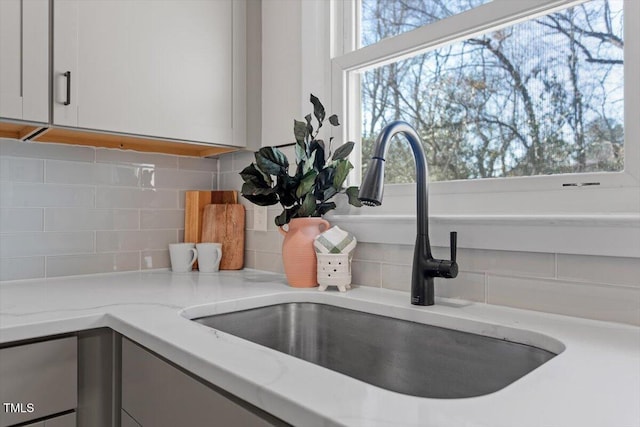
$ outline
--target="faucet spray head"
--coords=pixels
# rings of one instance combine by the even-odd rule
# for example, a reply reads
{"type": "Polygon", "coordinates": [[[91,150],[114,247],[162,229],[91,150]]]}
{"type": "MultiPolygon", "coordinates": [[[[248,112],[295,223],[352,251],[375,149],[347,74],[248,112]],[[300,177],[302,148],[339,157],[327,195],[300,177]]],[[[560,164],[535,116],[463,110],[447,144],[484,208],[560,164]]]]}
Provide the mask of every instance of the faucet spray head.
{"type": "Polygon", "coordinates": [[[383,198],[384,180],[384,174],[385,160],[379,157],[373,157],[370,161],[366,174],[361,184],[358,198],[365,206],[380,206],[383,198]]]}

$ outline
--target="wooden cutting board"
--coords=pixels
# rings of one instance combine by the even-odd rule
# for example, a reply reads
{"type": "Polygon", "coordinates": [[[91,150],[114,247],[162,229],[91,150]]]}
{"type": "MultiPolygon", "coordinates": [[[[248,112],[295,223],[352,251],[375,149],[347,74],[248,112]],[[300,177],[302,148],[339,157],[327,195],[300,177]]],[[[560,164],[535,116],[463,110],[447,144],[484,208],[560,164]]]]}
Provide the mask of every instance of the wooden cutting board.
{"type": "Polygon", "coordinates": [[[201,241],[206,242],[222,243],[222,257],[220,265],[220,270],[235,270],[242,269],[244,264],[245,207],[240,204],[209,204],[204,207],[201,241]]]}
{"type": "Polygon", "coordinates": [[[234,204],[238,203],[238,191],[186,191],[185,196],[185,219],[184,242],[197,243],[201,243],[202,227],[202,221],[205,206],[211,204],[225,204],[229,203],[234,204]]]}

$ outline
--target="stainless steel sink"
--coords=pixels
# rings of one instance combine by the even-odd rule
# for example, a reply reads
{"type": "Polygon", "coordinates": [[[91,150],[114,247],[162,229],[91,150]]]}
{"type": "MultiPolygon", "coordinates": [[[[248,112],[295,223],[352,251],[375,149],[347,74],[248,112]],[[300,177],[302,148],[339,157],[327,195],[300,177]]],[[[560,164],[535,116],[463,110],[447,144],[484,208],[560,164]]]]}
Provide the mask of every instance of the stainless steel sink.
{"type": "Polygon", "coordinates": [[[434,398],[460,398],[484,395],[502,389],[554,357],[555,353],[531,346],[489,337],[317,303],[298,302],[279,304],[193,319],[202,324],[392,391],[415,396],[434,398]]]}

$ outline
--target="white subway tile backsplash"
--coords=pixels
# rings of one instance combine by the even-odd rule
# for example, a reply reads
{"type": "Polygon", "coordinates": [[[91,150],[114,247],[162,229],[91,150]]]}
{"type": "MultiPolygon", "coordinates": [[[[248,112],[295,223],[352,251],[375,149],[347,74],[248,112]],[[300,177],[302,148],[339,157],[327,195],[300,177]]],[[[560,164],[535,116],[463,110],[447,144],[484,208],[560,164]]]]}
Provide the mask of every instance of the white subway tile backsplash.
{"type": "Polygon", "coordinates": [[[63,231],[86,230],[134,230],[139,228],[139,211],[136,209],[91,209],[69,208],[45,208],[45,215],[44,226],[45,231],[63,231]]]}
{"type": "Polygon", "coordinates": [[[170,258],[168,250],[147,250],[145,251],[141,251],[140,256],[140,265],[142,270],[164,268],[170,268],[170,258]]]}
{"type": "Polygon", "coordinates": [[[43,209],[37,208],[4,208],[0,208],[0,233],[8,233],[30,231],[43,231],[43,209]]]}
{"type": "Polygon", "coordinates": [[[263,252],[277,253],[281,254],[281,242],[282,238],[277,232],[269,231],[266,232],[262,231],[246,230],[245,235],[245,246],[247,250],[251,250],[263,252]]]}
{"type": "Polygon", "coordinates": [[[178,156],[162,154],[137,152],[128,150],[118,150],[102,148],[95,149],[95,158],[97,163],[115,163],[123,165],[143,166],[149,168],[172,168],[174,169],[178,167],[178,156]]]}
{"type": "Polygon", "coordinates": [[[12,157],[0,157],[0,180],[4,180],[28,182],[38,182],[40,183],[44,181],[44,161],[39,159],[18,158],[12,157]]]}
{"type": "Polygon", "coordinates": [[[81,231],[83,232],[52,232],[48,233],[38,232],[30,232],[3,234],[0,240],[0,258],[70,254],[77,254],[93,252],[94,248],[94,232],[81,231]]]}
{"type": "Polygon", "coordinates": [[[3,207],[93,207],[95,202],[95,187],[90,186],[74,185],[42,184],[4,181],[0,183],[0,198],[3,207]]]}
{"type": "Polygon", "coordinates": [[[277,253],[255,251],[255,269],[270,271],[279,273],[283,273],[284,271],[281,254],[277,253]]]}
{"type": "Polygon", "coordinates": [[[439,297],[461,299],[480,302],[486,302],[486,297],[485,274],[479,273],[472,273],[460,272],[456,278],[452,279],[435,278],[435,295],[439,297]]]}
{"type": "Polygon", "coordinates": [[[178,206],[178,192],[175,190],[165,190],[132,188],[107,187],[97,187],[96,207],[101,208],[147,208],[176,209],[178,206]]]}
{"type": "Polygon", "coordinates": [[[187,170],[159,169],[155,169],[152,179],[143,181],[142,186],[147,188],[151,188],[193,190],[212,189],[214,172],[191,171],[187,170]]]}
{"type": "Polygon", "coordinates": [[[369,261],[382,261],[385,257],[385,250],[388,245],[384,245],[375,243],[364,243],[358,242],[353,255],[354,259],[358,260],[369,261]]]}
{"type": "MultiPolygon", "coordinates": [[[[457,261],[461,271],[484,272],[546,278],[551,278],[555,277],[555,254],[541,253],[487,250],[483,250],[460,248],[458,251],[457,261]]],[[[448,259],[448,252],[446,256],[448,259]]]]}
{"type": "Polygon", "coordinates": [[[409,292],[411,284],[411,266],[407,265],[383,264],[381,266],[381,286],[384,288],[409,292]]]}
{"type": "Polygon", "coordinates": [[[177,230],[146,230],[144,231],[96,231],[96,252],[118,252],[129,251],[152,250],[161,250],[168,249],[168,244],[177,242],[177,230]]]}
{"type": "Polygon", "coordinates": [[[96,185],[113,186],[138,187],[140,182],[141,168],[137,167],[107,164],[83,163],[49,160],[46,163],[46,176],[45,181],[49,183],[72,184],[96,185]]]}
{"type": "Polygon", "coordinates": [[[583,281],[592,283],[613,284],[631,286],[640,288],[640,260],[636,258],[623,258],[591,256],[558,254],[557,259],[557,277],[575,281],[583,281]]]}
{"type": "Polygon", "coordinates": [[[218,169],[218,159],[203,158],[183,157],[178,157],[178,169],[198,171],[205,171],[215,173],[217,173],[218,169]]]}
{"type": "Polygon", "coordinates": [[[140,229],[144,230],[147,229],[184,229],[184,210],[145,210],[140,210],[140,229]]]}
{"type": "Polygon", "coordinates": [[[24,142],[18,140],[10,139],[0,138],[0,156],[46,159],[54,159],[81,162],[93,162],[95,158],[95,149],[91,147],[76,146],[70,145],[46,143],[24,142]]]}
{"type": "Polygon", "coordinates": [[[352,283],[359,285],[377,287],[381,287],[381,265],[377,262],[373,262],[353,260],[351,265],[352,273],[352,283]]]}
{"type": "Polygon", "coordinates": [[[600,320],[606,320],[640,325],[640,289],[628,287],[609,286],[549,280],[488,275],[488,303],[561,314],[600,320]]]}
{"type": "Polygon", "coordinates": [[[39,257],[0,258],[0,281],[41,278],[45,277],[45,256],[37,256],[39,257]]]}
{"type": "Polygon", "coordinates": [[[139,269],[139,260],[137,252],[129,253],[92,254],[73,255],[63,256],[51,256],[47,257],[47,277],[54,277],[74,275],[137,270],[139,269]]]}

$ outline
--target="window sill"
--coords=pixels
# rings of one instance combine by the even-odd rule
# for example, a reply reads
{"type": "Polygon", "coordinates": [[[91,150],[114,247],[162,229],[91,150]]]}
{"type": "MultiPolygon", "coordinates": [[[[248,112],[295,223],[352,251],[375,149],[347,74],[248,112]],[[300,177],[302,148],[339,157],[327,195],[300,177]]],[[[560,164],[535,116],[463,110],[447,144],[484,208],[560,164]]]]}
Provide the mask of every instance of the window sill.
{"type": "MultiPolygon", "coordinates": [[[[627,257],[640,258],[640,214],[616,214],[614,215],[469,215],[447,216],[434,215],[430,217],[430,239],[433,246],[449,247],[449,231],[458,231],[458,246],[466,248],[534,252],[627,257]]],[[[416,229],[414,215],[327,215],[327,219],[333,224],[352,232],[360,242],[394,244],[414,244],[416,229]]]]}

